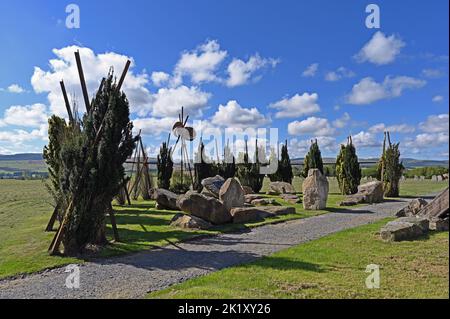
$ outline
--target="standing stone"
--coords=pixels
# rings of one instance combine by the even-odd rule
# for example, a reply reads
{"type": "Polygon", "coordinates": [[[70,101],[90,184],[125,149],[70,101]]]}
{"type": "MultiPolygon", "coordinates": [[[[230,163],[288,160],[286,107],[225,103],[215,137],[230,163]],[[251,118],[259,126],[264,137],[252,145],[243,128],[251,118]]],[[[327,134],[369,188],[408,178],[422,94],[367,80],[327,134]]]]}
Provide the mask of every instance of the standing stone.
{"type": "Polygon", "coordinates": [[[437,181],[437,176],[435,175],[434,174],[431,178],[432,181],[437,181]]]}
{"type": "Polygon", "coordinates": [[[420,181],[424,181],[426,179],[425,176],[420,176],[420,181]]]}
{"type": "Polygon", "coordinates": [[[202,219],[210,222],[217,225],[223,224],[227,223],[231,221],[232,217],[225,207],[222,202],[215,198],[206,196],[198,193],[194,191],[190,191],[183,195],[178,198],[177,203],[181,210],[191,215],[196,216],[202,219]]]}
{"type": "Polygon", "coordinates": [[[304,181],[302,186],[303,192],[303,203],[304,209],[309,210],[318,210],[325,209],[327,202],[329,187],[328,181],[324,175],[317,169],[310,169],[308,173],[308,177],[304,181]]]}
{"type": "Polygon", "coordinates": [[[214,197],[219,198],[219,193],[220,189],[226,180],[222,177],[218,175],[216,175],[216,176],[203,179],[201,182],[202,186],[205,188],[207,192],[213,195],[214,197]]]}
{"type": "Polygon", "coordinates": [[[219,194],[219,198],[222,202],[226,210],[229,211],[235,207],[243,207],[245,202],[245,196],[244,191],[239,181],[235,178],[228,178],[225,182],[220,189],[219,194]]]}
{"type": "Polygon", "coordinates": [[[414,181],[418,181],[419,179],[419,178],[416,174],[414,177],[414,181]]]}
{"type": "Polygon", "coordinates": [[[438,175],[437,177],[437,181],[440,182],[443,180],[443,179],[442,175],[438,175]]]}
{"type": "Polygon", "coordinates": [[[294,194],[296,193],[294,187],[290,184],[286,182],[270,182],[269,187],[269,189],[267,193],[271,195],[290,194],[294,194]]]}
{"type": "Polygon", "coordinates": [[[369,204],[382,202],[384,197],[383,188],[383,186],[382,182],[378,181],[373,181],[368,183],[358,186],[358,194],[364,195],[364,203],[369,203],[369,204]]]}

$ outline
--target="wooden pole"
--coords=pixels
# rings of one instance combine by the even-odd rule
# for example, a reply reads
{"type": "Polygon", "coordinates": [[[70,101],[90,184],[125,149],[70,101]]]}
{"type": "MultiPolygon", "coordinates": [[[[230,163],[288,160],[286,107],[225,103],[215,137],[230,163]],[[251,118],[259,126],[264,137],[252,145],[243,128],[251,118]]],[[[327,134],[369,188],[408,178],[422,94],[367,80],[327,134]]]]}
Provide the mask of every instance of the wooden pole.
{"type": "Polygon", "coordinates": [[[47,232],[49,232],[53,230],[54,224],[56,220],[58,212],[58,204],[54,209],[54,210],[50,219],[45,230],[47,232]]]}
{"type": "Polygon", "coordinates": [[[72,112],[69,101],[64,83],[63,79],[62,81],[61,79],[60,84],[63,95],[66,108],[69,118],[69,122],[72,123],[74,122],[74,120],[72,112]]]}
{"type": "Polygon", "coordinates": [[[127,60],[126,64],[123,71],[117,87],[117,91],[120,91],[124,81],[127,73],[130,66],[131,62],[130,60],[127,60]]]}
{"type": "Polygon", "coordinates": [[[116,221],[114,210],[113,209],[111,204],[109,210],[109,215],[113,232],[114,240],[117,242],[121,241],[120,240],[117,226],[116,221]]]}
{"type": "Polygon", "coordinates": [[[75,55],[76,61],[79,75],[82,91],[84,99],[87,112],[89,113],[90,109],[90,103],[87,88],[83,71],[80,55],[78,50],[77,52],[76,50],[75,55]]]}

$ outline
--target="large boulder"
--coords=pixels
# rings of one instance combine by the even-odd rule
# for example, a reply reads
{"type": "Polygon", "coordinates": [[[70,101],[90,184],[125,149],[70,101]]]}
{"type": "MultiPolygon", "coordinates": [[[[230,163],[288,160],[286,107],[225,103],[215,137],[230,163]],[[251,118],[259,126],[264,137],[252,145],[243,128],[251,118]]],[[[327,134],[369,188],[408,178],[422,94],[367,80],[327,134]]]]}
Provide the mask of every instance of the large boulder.
{"type": "Polygon", "coordinates": [[[177,204],[178,195],[165,189],[155,189],[153,192],[153,198],[156,202],[156,207],[157,209],[168,210],[180,210],[180,209],[177,204]]]}
{"type": "Polygon", "coordinates": [[[421,225],[420,221],[416,222],[404,221],[395,220],[386,224],[381,230],[380,233],[381,238],[385,241],[395,241],[412,240],[418,238],[426,233],[421,225]]]}
{"type": "Polygon", "coordinates": [[[217,225],[227,223],[231,221],[232,217],[229,212],[222,203],[222,202],[215,198],[206,196],[198,193],[194,191],[190,191],[185,194],[179,197],[177,204],[181,210],[189,214],[200,218],[210,222],[217,225]]]}
{"type": "Polygon", "coordinates": [[[443,218],[444,219],[435,217],[430,219],[430,223],[429,226],[430,230],[437,231],[449,231],[449,217],[443,218]]]}
{"type": "Polygon", "coordinates": [[[366,183],[359,186],[358,187],[358,194],[364,195],[364,203],[372,204],[373,203],[379,203],[383,201],[384,197],[383,187],[383,183],[379,181],[371,181],[373,182],[366,183]]]}
{"type": "Polygon", "coordinates": [[[427,201],[422,198],[418,198],[411,201],[410,201],[408,205],[397,212],[396,215],[398,217],[407,217],[416,216],[420,211],[420,210],[428,204],[427,201]]]}
{"type": "Polygon", "coordinates": [[[382,202],[384,197],[383,192],[383,187],[382,182],[378,181],[372,181],[358,186],[358,193],[346,196],[343,201],[340,202],[339,206],[351,206],[364,203],[369,204],[382,202]]]}
{"type": "Polygon", "coordinates": [[[206,230],[211,228],[212,224],[200,218],[195,216],[178,213],[172,218],[170,226],[177,227],[185,229],[197,229],[206,230]]]}
{"type": "Polygon", "coordinates": [[[222,186],[225,182],[224,178],[218,175],[216,175],[216,176],[203,179],[200,184],[205,188],[208,193],[213,195],[214,197],[219,198],[219,192],[222,186]]]}
{"type": "Polygon", "coordinates": [[[228,178],[225,182],[220,189],[219,194],[219,198],[222,202],[228,212],[235,207],[240,207],[244,206],[245,198],[244,191],[240,183],[237,179],[233,178],[228,178]]]}
{"type": "Polygon", "coordinates": [[[262,206],[275,205],[279,205],[276,201],[275,199],[269,198],[262,198],[260,199],[256,199],[252,201],[251,202],[252,205],[257,206],[262,206]]]}
{"type": "Polygon", "coordinates": [[[395,222],[406,222],[414,224],[420,227],[421,228],[423,233],[427,233],[429,230],[429,225],[430,223],[428,219],[413,216],[411,217],[402,217],[395,220],[395,222]]]}
{"type": "Polygon", "coordinates": [[[295,208],[290,206],[266,206],[264,207],[260,207],[260,209],[266,213],[271,214],[278,215],[282,215],[295,214],[296,212],[295,208]]]}
{"type": "Polygon", "coordinates": [[[317,169],[310,169],[308,173],[308,177],[304,180],[302,188],[303,190],[303,203],[304,209],[309,210],[320,210],[326,208],[326,205],[328,196],[329,186],[327,178],[317,169]]]}
{"type": "Polygon", "coordinates": [[[296,193],[294,187],[290,184],[286,182],[282,182],[278,181],[279,182],[270,182],[269,187],[267,194],[273,195],[288,194],[294,194],[296,193]]]}

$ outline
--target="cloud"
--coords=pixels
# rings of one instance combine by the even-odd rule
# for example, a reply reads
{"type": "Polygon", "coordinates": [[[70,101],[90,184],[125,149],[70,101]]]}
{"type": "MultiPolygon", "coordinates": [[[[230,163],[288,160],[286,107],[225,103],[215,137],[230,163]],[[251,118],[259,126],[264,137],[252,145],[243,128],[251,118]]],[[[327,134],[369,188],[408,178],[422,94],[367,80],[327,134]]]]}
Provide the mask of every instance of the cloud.
{"type": "Polygon", "coordinates": [[[414,127],[406,124],[402,124],[386,126],[384,123],[379,123],[369,128],[369,132],[374,133],[382,133],[386,131],[400,133],[405,133],[405,134],[409,133],[413,133],[416,129],[414,127]]]}
{"type": "Polygon", "coordinates": [[[195,49],[191,51],[187,51],[183,52],[175,68],[174,75],[174,84],[177,85],[181,84],[183,76],[189,76],[192,82],[198,84],[205,82],[220,81],[220,80],[215,73],[222,62],[228,55],[227,51],[220,49],[219,43],[215,40],[210,40],[199,46],[195,49]]]}
{"type": "Polygon", "coordinates": [[[376,135],[374,133],[362,131],[357,134],[352,136],[352,140],[354,145],[358,148],[372,148],[381,146],[381,142],[376,139],[376,135]]]}
{"type": "Polygon", "coordinates": [[[369,77],[364,78],[358,83],[354,85],[351,92],[347,97],[347,103],[357,105],[370,104],[379,100],[398,97],[401,96],[405,89],[415,89],[423,87],[426,83],[426,81],[406,76],[395,76],[397,77],[387,76],[382,83],[376,82],[373,78],[369,77]]]}
{"type": "Polygon", "coordinates": [[[170,76],[168,73],[162,72],[152,72],[151,77],[151,79],[154,85],[158,87],[165,85],[165,84],[169,82],[170,76]]]}
{"type": "Polygon", "coordinates": [[[12,106],[7,109],[4,113],[4,118],[0,120],[0,127],[3,126],[10,125],[26,127],[39,127],[42,125],[47,123],[48,119],[47,109],[45,105],[37,103],[39,104],[28,105],[26,106],[12,106]]]}
{"type": "Polygon", "coordinates": [[[441,114],[437,115],[431,115],[427,117],[426,121],[423,122],[419,124],[420,129],[424,132],[428,133],[432,133],[449,132],[449,114],[441,114]]]}
{"type": "Polygon", "coordinates": [[[422,74],[426,77],[431,79],[435,79],[443,77],[445,74],[442,70],[438,69],[424,69],[423,71],[422,69],[422,74]]]}
{"type": "Polygon", "coordinates": [[[343,78],[350,78],[355,76],[355,74],[353,71],[349,70],[344,67],[339,67],[337,70],[329,72],[327,72],[325,76],[325,80],[328,81],[333,82],[341,80],[343,78]]]}
{"type": "Polygon", "coordinates": [[[290,139],[289,144],[289,151],[291,158],[304,157],[308,152],[311,145],[311,141],[317,139],[318,144],[321,152],[325,152],[336,153],[338,146],[336,142],[336,138],[328,136],[318,136],[308,139],[300,140],[296,138],[290,139]]]}
{"type": "Polygon", "coordinates": [[[258,111],[258,109],[254,107],[252,108],[245,108],[238,104],[238,102],[234,100],[230,100],[226,105],[219,105],[218,111],[214,115],[212,118],[212,123],[219,126],[228,127],[246,128],[251,127],[261,127],[271,122],[271,121],[258,111]]]}
{"type": "Polygon", "coordinates": [[[318,63],[314,63],[310,65],[303,71],[302,76],[305,77],[314,77],[316,74],[318,70],[319,65],[318,63]]]}
{"type": "Polygon", "coordinates": [[[12,93],[18,94],[23,93],[25,92],[25,88],[24,90],[20,85],[16,84],[12,84],[7,88],[7,92],[12,93]]]}
{"type": "Polygon", "coordinates": [[[413,139],[406,140],[405,146],[412,148],[413,153],[417,153],[419,151],[424,148],[439,147],[439,146],[448,145],[449,141],[449,136],[448,132],[446,133],[443,132],[439,133],[425,133],[419,134],[413,139]]]}
{"type": "Polygon", "coordinates": [[[377,65],[383,65],[391,63],[396,59],[401,50],[406,44],[400,39],[397,36],[393,35],[386,37],[382,32],[378,31],[374,35],[370,41],[364,45],[364,46],[360,51],[355,57],[356,60],[361,63],[366,62],[370,62],[377,65]]]}
{"type": "Polygon", "coordinates": [[[17,144],[21,144],[25,142],[29,142],[34,140],[38,140],[47,141],[48,124],[41,124],[40,127],[31,131],[28,131],[20,129],[16,129],[8,131],[0,131],[0,142],[4,142],[17,144]]]}
{"type": "MultiPolygon", "coordinates": [[[[35,67],[31,82],[36,93],[48,93],[48,97],[51,112],[61,116],[67,116],[59,82],[63,79],[68,93],[70,95],[74,94],[78,100],[83,101],[77,69],[74,54],[79,49],[87,86],[91,98],[99,86],[101,79],[106,76],[110,67],[114,68],[116,77],[119,77],[125,64],[127,59],[131,59],[132,63],[123,86],[123,90],[126,94],[130,104],[131,111],[143,115],[147,114],[151,109],[152,101],[152,97],[146,86],[149,81],[146,73],[136,74],[133,70],[135,64],[132,58],[112,52],[97,54],[89,48],[84,48],[76,46],[70,46],[59,49],[52,49],[56,58],[49,61],[50,71],[45,71],[38,67],[35,67]]],[[[84,111],[84,103],[79,103],[80,111],[84,111]]]]}
{"type": "Polygon", "coordinates": [[[183,105],[185,113],[194,116],[201,116],[203,111],[206,107],[211,94],[203,91],[196,87],[188,87],[183,85],[175,88],[160,88],[157,93],[153,95],[152,108],[152,114],[156,117],[177,117],[183,105]]]}
{"type": "Polygon", "coordinates": [[[432,98],[432,102],[439,103],[443,101],[444,100],[443,96],[439,95],[437,95],[432,98]]]}
{"type": "Polygon", "coordinates": [[[152,117],[148,118],[137,118],[133,120],[134,134],[138,134],[141,129],[143,135],[159,136],[163,134],[168,134],[171,132],[173,124],[179,119],[174,117],[173,118],[169,117],[163,118],[155,118],[152,117]]]}
{"type": "Polygon", "coordinates": [[[301,121],[295,121],[288,124],[288,133],[291,135],[300,135],[302,134],[320,136],[329,136],[335,134],[335,130],[325,118],[310,117],[306,119],[301,121]]]}
{"type": "Polygon", "coordinates": [[[346,112],[345,112],[342,117],[337,119],[334,121],[333,122],[333,126],[337,128],[343,128],[347,125],[351,118],[349,114],[346,112]]]}
{"type": "Polygon", "coordinates": [[[317,93],[311,93],[313,94],[306,93],[301,94],[303,95],[296,94],[290,98],[288,97],[276,102],[269,105],[270,108],[273,108],[278,110],[275,116],[277,118],[291,118],[298,117],[315,113],[320,111],[320,107],[317,102],[319,97],[317,93]]]}
{"type": "Polygon", "coordinates": [[[234,59],[228,66],[227,70],[229,77],[226,81],[226,85],[229,87],[233,87],[246,84],[252,77],[253,73],[260,69],[267,67],[267,66],[274,67],[279,63],[279,61],[271,58],[262,58],[257,54],[252,56],[251,56],[247,62],[239,59],[234,59]]]}

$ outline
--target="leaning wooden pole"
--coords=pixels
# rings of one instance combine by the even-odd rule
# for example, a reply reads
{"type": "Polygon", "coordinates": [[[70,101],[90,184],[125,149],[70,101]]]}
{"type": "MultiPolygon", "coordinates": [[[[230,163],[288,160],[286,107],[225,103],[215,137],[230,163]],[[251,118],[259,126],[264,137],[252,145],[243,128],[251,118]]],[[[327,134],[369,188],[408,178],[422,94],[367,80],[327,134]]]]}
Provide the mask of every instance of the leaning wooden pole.
{"type": "Polygon", "coordinates": [[[74,122],[74,118],[72,112],[67,94],[64,82],[63,80],[60,81],[60,85],[62,92],[66,108],[69,118],[69,122],[72,123],[74,122]]]}
{"type": "Polygon", "coordinates": [[[90,103],[87,88],[83,71],[80,55],[78,50],[75,53],[76,62],[79,75],[82,92],[85,103],[87,113],[89,113],[90,109],[90,103]]]}

